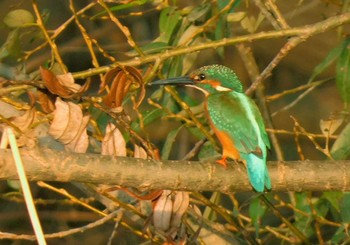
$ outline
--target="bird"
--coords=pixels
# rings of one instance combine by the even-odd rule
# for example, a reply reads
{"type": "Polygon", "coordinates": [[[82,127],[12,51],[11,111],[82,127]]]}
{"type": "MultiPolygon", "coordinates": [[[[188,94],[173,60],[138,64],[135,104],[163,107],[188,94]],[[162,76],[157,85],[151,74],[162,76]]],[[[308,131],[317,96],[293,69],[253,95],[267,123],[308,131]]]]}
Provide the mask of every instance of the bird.
{"type": "Polygon", "coordinates": [[[178,77],[162,80],[158,80],[151,83],[151,85],[182,85],[195,88],[204,93],[205,97],[204,102],[205,114],[209,121],[209,125],[215,134],[222,147],[222,157],[216,162],[226,168],[227,166],[227,158],[231,159],[237,162],[242,162],[246,165],[249,180],[253,188],[258,192],[264,192],[265,189],[271,189],[271,181],[266,164],[267,154],[267,150],[271,147],[262,116],[258,107],[253,100],[244,93],[243,86],[235,72],[231,69],[222,65],[215,64],[202,67],[192,72],[187,76],[178,77]]]}

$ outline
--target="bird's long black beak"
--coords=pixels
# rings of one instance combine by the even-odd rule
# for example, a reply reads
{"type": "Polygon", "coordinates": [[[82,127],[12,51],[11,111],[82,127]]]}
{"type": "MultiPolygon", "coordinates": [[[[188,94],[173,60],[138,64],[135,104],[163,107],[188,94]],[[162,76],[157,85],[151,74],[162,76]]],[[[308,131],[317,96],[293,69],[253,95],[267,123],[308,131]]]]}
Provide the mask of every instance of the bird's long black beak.
{"type": "Polygon", "coordinates": [[[188,77],[178,77],[174,78],[171,78],[163,80],[157,80],[150,83],[150,85],[189,85],[194,84],[193,80],[188,77]]]}

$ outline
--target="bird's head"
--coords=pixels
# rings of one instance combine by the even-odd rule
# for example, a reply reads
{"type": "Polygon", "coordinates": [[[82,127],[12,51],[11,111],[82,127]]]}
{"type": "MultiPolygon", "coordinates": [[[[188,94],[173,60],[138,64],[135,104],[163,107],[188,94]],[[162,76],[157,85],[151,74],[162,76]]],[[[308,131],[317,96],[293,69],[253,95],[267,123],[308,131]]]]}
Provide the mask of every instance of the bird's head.
{"type": "Polygon", "coordinates": [[[210,66],[205,66],[198,69],[189,74],[189,76],[172,78],[164,80],[159,80],[150,84],[155,85],[184,85],[188,86],[193,87],[202,91],[207,95],[219,92],[232,91],[243,93],[243,87],[237,76],[234,71],[227,67],[220,65],[208,65],[210,66]]]}

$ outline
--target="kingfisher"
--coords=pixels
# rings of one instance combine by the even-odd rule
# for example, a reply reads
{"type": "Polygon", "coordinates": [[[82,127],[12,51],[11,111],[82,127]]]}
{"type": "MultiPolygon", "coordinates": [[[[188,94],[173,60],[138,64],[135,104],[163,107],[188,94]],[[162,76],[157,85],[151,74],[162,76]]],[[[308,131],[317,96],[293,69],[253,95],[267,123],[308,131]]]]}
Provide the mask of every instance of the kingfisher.
{"type": "Polygon", "coordinates": [[[187,76],[155,81],[150,84],[155,85],[183,85],[195,88],[203,92],[205,96],[204,103],[205,113],[211,127],[222,147],[222,157],[216,162],[227,168],[227,157],[237,162],[243,162],[246,166],[250,183],[257,192],[263,192],[266,188],[271,190],[271,182],[266,164],[267,152],[267,148],[270,148],[270,143],[260,111],[254,101],[244,93],[242,84],[234,71],[227,67],[220,65],[208,65],[200,68],[194,71],[187,76]]]}

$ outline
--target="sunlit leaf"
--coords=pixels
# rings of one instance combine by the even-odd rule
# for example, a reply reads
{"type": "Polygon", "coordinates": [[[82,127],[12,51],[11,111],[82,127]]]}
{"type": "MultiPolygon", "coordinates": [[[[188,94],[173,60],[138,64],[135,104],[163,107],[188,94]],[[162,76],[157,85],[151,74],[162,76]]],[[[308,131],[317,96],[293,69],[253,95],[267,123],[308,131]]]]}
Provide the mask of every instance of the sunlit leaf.
{"type": "Polygon", "coordinates": [[[336,82],[338,90],[345,104],[348,104],[350,101],[350,53],[349,40],[344,42],[348,44],[343,48],[337,63],[336,72],[336,82]]]}
{"type": "Polygon", "coordinates": [[[181,22],[182,18],[179,11],[174,7],[169,7],[162,10],[159,21],[159,25],[160,35],[159,40],[160,42],[164,42],[169,44],[174,33],[177,27],[181,22]]]}
{"type": "Polygon", "coordinates": [[[332,146],[330,153],[335,160],[343,160],[347,158],[349,156],[350,152],[350,123],[345,126],[345,127],[339,135],[338,137],[332,146]]]}
{"type": "Polygon", "coordinates": [[[238,12],[229,13],[227,16],[227,21],[230,22],[239,22],[243,20],[247,15],[247,13],[242,11],[238,11],[238,12]]]}
{"type": "Polygon", "coordinates": [[[3,20],[6,25],[12,28],[22,27],[23,26],[27,24],[34,23],[34,16],[28,11],[24,9],[17,9],[12,11],[11,11],[5,16],[3,20]]]}
{"type": "Polygon", "coordinates": [[[102,147],[101,154],[104,155],[125,156],[126,156],[126,143],[122,134],[118,128],[113,124],[109,123],[106,128],[106,132],[104,138],[102,142],[102,147]]]}

